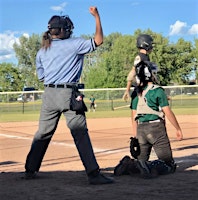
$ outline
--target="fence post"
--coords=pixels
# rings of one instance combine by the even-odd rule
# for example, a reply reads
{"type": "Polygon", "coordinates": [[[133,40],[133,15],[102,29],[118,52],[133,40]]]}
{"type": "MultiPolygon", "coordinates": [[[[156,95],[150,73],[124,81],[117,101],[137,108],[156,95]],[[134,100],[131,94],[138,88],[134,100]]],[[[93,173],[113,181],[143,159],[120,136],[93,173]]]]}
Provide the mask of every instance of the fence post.
{"type": "Polygon", "coordinates": [[[113,99],[111,99],[111,110],[114,110],[113,101],[113,99]]]}
{"type": "Polygon", "coordinates": [[[22,103],[22,112],[24,115],[24,100],[22,103]]]}

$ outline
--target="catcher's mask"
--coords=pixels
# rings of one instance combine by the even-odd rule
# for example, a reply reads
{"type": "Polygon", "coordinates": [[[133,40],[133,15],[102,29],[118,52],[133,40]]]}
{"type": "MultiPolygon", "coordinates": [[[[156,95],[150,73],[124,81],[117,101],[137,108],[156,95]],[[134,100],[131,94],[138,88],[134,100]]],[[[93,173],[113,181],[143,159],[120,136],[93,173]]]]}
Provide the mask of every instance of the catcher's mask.
{"type": "Polygon", "coordinates": [[[149,61],[141,61],[141,62],[137,64],[136,69],[136,79],[137,85],[141,85],[141,83],[148,82],[157,82],[157,77],[156,77],[158,69],[157,70],[157,66],[156,64],[149,61]]]}
{"type": "MultiPolygon", "coordinates": [[[[64,29],[65,31],[65,35],[64,39],[66,39],[70,37],[74,28],[74,26],[70,18],[68,17],[70,16],[58,16],[54,15],[56,16],[52,16],[48,23],[48,27],[49,31],[52,29],[60,29],[58,30],[64,29]]],[[[55,34],[58,35],[60,34],[60,31],[59,31],[55,34]]]]}
{"type": "Polygon", "coordinates": [[[144,49],[147,51],[151,50],[152,48],[153,50],[153,39],[150,35],[144,34],[140,34],[137,39],[137,43],[136,44],[137,48],[144,49]]]}

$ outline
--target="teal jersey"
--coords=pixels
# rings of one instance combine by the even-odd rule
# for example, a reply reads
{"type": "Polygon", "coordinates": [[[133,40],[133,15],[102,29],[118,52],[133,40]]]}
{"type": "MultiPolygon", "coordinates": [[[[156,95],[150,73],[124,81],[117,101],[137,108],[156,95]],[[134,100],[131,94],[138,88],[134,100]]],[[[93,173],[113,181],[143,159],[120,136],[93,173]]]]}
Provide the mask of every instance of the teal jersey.
{"type": "Polygon", "coordinates": [[[93,97],[89,99],[91,100],[90,101],[93,103],[95,102],[95,98],[93,97]]]}
{"type": "MultiPolygon", "coordinates": [[[[159,87],[148,91],[145,96],[147,104],[149,107],[156,111],[159,111],[160,107],[163,108],[161,107],[169,106],[169,103],[165,92],[163,88],[159,87]]],[[[153,114],[141,114],[140,116],[139,114],[137,118],[139,122],[144,122],[151,121],[159,119],[159,117],[157,115],[153,114]]],[[[136,96],[131,99],[131,109],[133,110],[137,110],[138,98],[137,94],[136,96]]]]}

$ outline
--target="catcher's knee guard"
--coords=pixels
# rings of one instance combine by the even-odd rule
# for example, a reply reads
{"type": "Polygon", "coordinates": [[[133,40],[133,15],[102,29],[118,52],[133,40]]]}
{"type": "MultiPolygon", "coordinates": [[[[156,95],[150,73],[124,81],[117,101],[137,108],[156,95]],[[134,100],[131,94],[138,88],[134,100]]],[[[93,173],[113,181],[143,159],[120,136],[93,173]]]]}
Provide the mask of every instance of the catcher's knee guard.
{"type": "Polygon", "coordinates": [[[163,175],[171,173],[174,173],[176,169],[176,165],[174,161],[173,161],[169,163],[167,163],[161,160],[155,160],[151,162],[150,163],[149,168],[151,169],[149,170],[155,169],[159,175],[163,175]]]}

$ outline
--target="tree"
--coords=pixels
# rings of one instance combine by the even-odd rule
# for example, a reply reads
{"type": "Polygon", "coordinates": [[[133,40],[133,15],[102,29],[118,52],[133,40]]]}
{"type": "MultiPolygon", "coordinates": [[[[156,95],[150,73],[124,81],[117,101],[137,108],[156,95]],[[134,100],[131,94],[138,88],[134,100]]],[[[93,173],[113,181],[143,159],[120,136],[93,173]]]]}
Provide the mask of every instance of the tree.
{"type": "Polygon", "coordinates": [[[161,40],[164,41],[163,44],[157,44],[155,50],[154,48],[154,52],[155,56],[153,58],[160,67],[159,75],[161,84],[163,85],[167,85],[171,83],[183,84],[187,84],[189,81],[189,74],[191,73],[192,69],[192,60],[193,56],[192,51],[192,44],[189,42],[184,41],[183,39],[179,39],[176,44],[170,44],[169,45],[168,40],[161,40]]]}
{"type": "MultiPolygon", "coordinates": [[[[181,37],[176,43],[170,43],[168,38],[162,36],[162,34],[153,32],[149,29],[144,31],[137,29],[134,33],[134,35],[123,35],[120,33],[113,33],[104,37],[104,43],[93,52],[89,54],[85,55],[84,63],[84,67],[80,81],[86,84],[86,88],[113,88],[126,87],[126,78],[133,65],[134,59],[138,52],[136,45],[136,39],[140,33],[150,34],[154,38],[155,46],[150,56],[151,60],[157,64],[159,69],[158,76],[161,85],[169,85],[174,83],[179,84],[188,84],[192,74],[196,74],[197,78],[198,54],[198,41],[196,38],[194,47],[191,42],[184,41],[181,37]]],[[[20,39],[20,44],[15,44],[14,49],[17,56],[23,84],[23,86],[32,86],[38,89],[43,89],[43,84],[39,82],[36,73],[36,69],[35,62],[36,54],[40,47],[41,36],[32,34],[32,36],[28,38],[23,36],[20,39]]],[[[93,37],[89,35],[82,35],[86,39],[93,37]]]]}
{"type": "Polygon", "coordinates": [[[90,69],[85,82],[86,88],[106,88],[107,71],[103,68],[100,66],[95,66],[91,68],[90,69]]]}
{"type": "Polygon", "coordinates": [[[13,91],[21,91],[23,87],[22,84],[22,77],[19,70],[16,66],[14,66],[10,63],[3,63],[1,64],[0,65],[0,89],[2,92],[13,91]]]}
{"type": "Polygon", "coordinates": [[[41,45],[41,37],[38,35],[33,34],[30,38],[23,36],[19,38],[20,43],[19,44],[15,43],[13,46],[16,54],[16,56],[18,59],[18,65],[21,72],[21,74],[23,81],[24,86],[39,88],[41,87],[41,85],[36,75],[36,69],[35,60],[37,51],[40,49],[41,45]]]}
{"type": "Polygon", "coordinates": [[[113,34],[112,34],[107,37],[105,37],[104,43],[102,46],[102,52],[100,55],[100,61],[96,64],[98,65],[94,67],[89,70],[89,74],[87,76],[86,83],[90,89],[91,88],[97,87],[104,88],[125,87],[126,83],[126,79],[127,75],[130,70],[131,69],[134,57],[133,55],[136,51],[135,47],[133,46],[134,42],[134,37],[129,35],[122,36],[121,34],[117,33],[113,34]],[[99,75],[96,78],[95,74],[99,75]]]}
{"type": "Polygon", "coordinates": [[[198,80],[198,39],[195,39],[194,41],[195,45],[195,49],[194,47],[192,54],[193,52],[193,58],[194,56],[193,61],[193,68],[192,73],[194,76],[196,80],[196,84],[198,80]]]}

